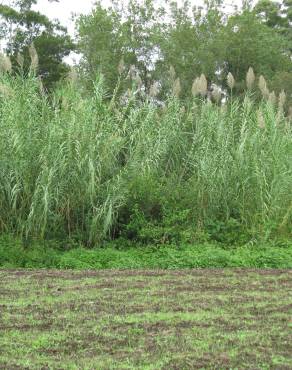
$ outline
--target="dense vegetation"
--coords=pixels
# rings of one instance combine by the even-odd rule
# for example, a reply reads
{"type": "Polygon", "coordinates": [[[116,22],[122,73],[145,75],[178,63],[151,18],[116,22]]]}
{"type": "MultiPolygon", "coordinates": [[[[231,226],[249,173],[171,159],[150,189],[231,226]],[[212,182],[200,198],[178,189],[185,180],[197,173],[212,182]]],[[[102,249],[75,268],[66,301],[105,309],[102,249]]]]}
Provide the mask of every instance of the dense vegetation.
{"type": "Polygon", "coordinates": [[[72,40],[64,26],[35,10],[36,0],[3,0],[0,5],[0,42],[5,45],[0,61],[0,368],[192,369],[197,368],[291,368],[289,321],[292,255],[292,0],[261,0],[252,7],[250,0],[244,0],[241,8],[226,11],[223,0],[204,0],[204,7],[191,7],[192,2],[163,1],[163,8],[154,0],[111,1],[111,6],[105,7],[98,0],[91,13],[76,18],[76,38],[72,40]],[[80,52],[80,63],[71,68],[63,59],[75,50],[80,52]]]}
{"type": "MultiPolygon", "coordinates": [[[[49,97],[43,93],[38,79],[32,73],[27,78],[1,73],[0,123],[0,205],[0,232],[18,235],[29,241],[29,238],[74,240],[87,245],[95,245],[104,241],[119,238],[146,244],[187,243],[213,240],[227,244],[243,244],[252,241],[291,237],[292,201],[291,185],[292,181],[292,134],[290,118],[284,115],[285,94],[281,94],[276,105],[273,95],[255,104],[253,97],[255,93],[254,77],[250,69],[247,79],[250,88],[243,99],[232,98],[222,105],[204,98],[204,76],[195,81],[193,88],[194,97],[183,106],[179,99],[179,85],[175,79],[173,90],[163,107],[159,107],[150,95],[143,101],[137,97],[138,88],[135,79],[128,99],[122,104],[114,99],[107,103],[102,77],[97,78],[93,94],[86,94],[74,76],[49,97]]],[[[234,82],[229,74],[228,81],[231,88],[234,82]]],[[[259,86],[265,85],[261,76],[259,86]]]]}
{"type": "MultiPolygon", "coordinates": [[[[12,1],[1,1],[0,8],[0,44],[3,39],[6,53],[10,56],[14,73],[19,73],[21,67],[28,72],[30,65],[28,55],[32,43],[38,49],[38,68],[37,73],[43,84],[47,90],[51,90],[57,82],[68,73],[69,67],[63,60],[71,51],[75,50],[75,46],[65,27],[62,26],[58,20],[51,20],[46,16],[35,10],[33,6],[39,1],[35,0],[16,0],[12,1]]],[[[50,0],[51,3],[59,0],[50,0]]]]}
{"type": "Polygon", "coordinates": [[[53,240],[72,245],[100,246],[118,240],[121,245],[150,245],[210,243],[241,245],[273,241],[288,242],[292,235],[292,188],[291,27],[291,1],[260,1],[253,7],[248,1],[227,16],[222,1],[205,1],[205,8],[193,7],[187,0],[181,7],[175,2],[167,2],[163,9],[151,0],[144,2],[130,1],[126,7],[115,1],[107,8],[98,2],[90,14],[76,18],[77,39],[73,43],[64,27],[33,9],[37,0],[16,0],[7,5],[0,5],[1,32],[0,39],[6,40],[6,54],[0,54],[0,233],[21,238],[27,246],[34,240],[53,240]],[[80,63],[65,77],[69,69],[62,58],[77,48],[82,55],[80,63]]]}
{"type": "Polygon", "coordinates": [[[0,268],[9,270],[22,268],[31,269],[63,269],[86,270],[127,269],[167,269],[171,270],[205,268],[255,268],[268,269],[273,268],[292,269],[292,253],[291,242],[282,242],[266,244],[248,245],[240,247],[236,246],[228,246],[217,243],[197,243],[193,245],[180,244],[179,246],[167,245],[156,246],[152,245],[145,246],[137,244],[125,247],[125,243],[119,240],[107,244],[105,248],[86,249],[77,246],[73,249],[71,243],[65,244],[59,241],[44,242],[34,241],[30,243],[29,248],[20,240],[16,240],[15,237],[0,236],[0,268]]]}

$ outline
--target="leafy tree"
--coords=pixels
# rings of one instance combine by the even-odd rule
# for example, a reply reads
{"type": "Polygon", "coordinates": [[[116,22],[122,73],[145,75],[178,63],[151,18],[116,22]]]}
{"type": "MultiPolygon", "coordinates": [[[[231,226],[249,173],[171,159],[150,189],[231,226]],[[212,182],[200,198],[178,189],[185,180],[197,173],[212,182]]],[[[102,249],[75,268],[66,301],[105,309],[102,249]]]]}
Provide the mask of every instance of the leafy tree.
{"type": "MultiPolygon", "coordinates": [[[[97,72],[102,72],[105,78],[108,89],[112,92],[115,88],[118,78],[118,65],[122,59],[127,69],[123,72],[125,77],[131,65],[135,66],[134,74],[140,78],[144,88],[149,88],[151,84],[151,79],[150,74],[154,67],[153,59],[157,50],[157,40],[155,36],[160,17],[164,12],[160,9],[155,9],[153,0],[147,0],[144,4],[140,4],[137,0],[130,0],[126,8],[118,1],[112,1],[111,8],[105,9],[99,1],[90,15],[81,15],[77,21],[77,26],[79,37],[78,43],[79,49],[83,55],[82,68],[90,79],[94,79],[97,72]]],[[[125,86],[129,85],[129,81],[121,84],[125,86]]]]}
{"type": "MultiPolygon", "coordinates": [[[[287,46],[286,54],[288,55],[292,53],[292,0],[286,0],[279,2],[274,1],[270,0],[260,0],[255,8],[255,12],[260,19],[269,27],[277,32],[283,37],[287,40],[286,48],[287,46]]],[[[286,90],[287,100],[287,106],[290,105],[292,106],[292,65],[289,69],[282,71],[277,71],[273,77],[271,84],[271,89],[275,90],[278,94],[282,90],[286,90]]]]}
{"type": "Polygon", "coordinates": [[[280,2],[269,0],[260,0],[255,7],[255,11],[259,18],[269,27],[274,29],[278,32],[283,36],[286,37],[289,42],[289,48],[292,52],[292,0],[284,0],[280,2]]]}
{"type": "MultiPolygon", "coordinates": [[[[29,47],[33,42],[37,51],[39,63],[38,68],[38,74],[42,79],[44,84],[47,88],[51,88],[64,74],[68,72],[69,67],[63,63],[63,58],[69,55],[74,48],[73,42],[67,33],[66,28],[62,27],[58,21],[51,21],[44,15],[37,11],[32,10],[32,6],[37,3],[37,0],[15,0],[11,6],[5,5],[0,5],[1,33],[0,37],[7,41],[6,52],[10,55],[16,71],[17,62],[16,61],[18,53],[24,54],[24,70],[28,69],[30,64],[29,53],[29,47]]],[[[59,0],[50,0],[54,2],[59,0]]]]}
{"type": "Polygon", "coordinates": [[[254,12],[247,9],[240,14],[236,15],[230,17],[226,26],[222,34],[226,47],[225,61],[224,66],[224,74],[231,72],[237,81],[244,81],[247,70],[251,65],[258,76],[262,74],[270,81],[277,72],[291,70],[291,62],[289,54],[287,51],[287,40],[280,35],[275,30],[270,28],[259,20],[254,12]]]}
{"type": "MultiPolygon", "coordinates": [[[[243,9],[227,17],[221,0],[205,0],[205,7],[192,7],[190,1],[185,0],[181,7],[176,1],[165,1],[164,9],[157,8],[153,0],[148,0],[142,3],[137,0],[131,0],[125,8],[120,2],[113,0],[111,7],[106,9],[98,2],[91,15],[80,17],[77,23],[79,34],[79,47],[84,56],[82,65],[86,75],[93,79],[99,70],[104,74],[108,88],[112,93],[118,80],[117,66],[122,57],[129,70],[130,65],[136,65],[136,72],[141,80],[142,88],[148,91],[153,81],[158,81],[161,90],[160,98],[164,99],[174,83],[176,77],[180,77],[180,97],[185,98],[190,97],[192,80],[204,73],[207,77],[209,88],[212,81],[225,86],[226,76],[229,71],[233,74],[237,82],[237,87],[233,93],[240,93],[243,87],[247,70],[251,65],[258,75],[263,74],[267,80],[291,71],[291,64],[288,40],[276,27],[270,27],[263,17],[259,17],[258,11],[252,9],[251,1],[245,1],[243,9]],[[169,70],[172,65],[176,73],[170,76],[169,70]]],[[[121,92],[130,85],[128,79],[122,86],[121,92]]],[[[288,19],[289,12],[285,7],[288,19]]]]}
{"type": "Polygon", "coordinates": [[[174,66],[177,75],[180,79],[182,86],[182,97],[190,95],[192,83],[193,79],[203,73],[207,76],[208,80],[215,82],[217,79],[217,73],[224,59],[224,44],[219,37],[223,28],[223,14],[219,7],[221,2],[205,2],[206,8],[205,13],[201,7],[191,7],[189,2],[185,1],[183,7],[179,7],[175,1],[171,5],[170,22],[166,25],[166,30],[162,36],[160,42],[161,53],[162,57],[157,64],[157,70],[158,74],[166,76],[170,65],[174,66]]]}
{"type": "Polygon", "coordinates": [[[154,81],[159,81],[161,85],[168,77],[168,71],[171,65],[175,67],[177,74],[181,79],[183,87],[183,95],[187,95],[190,91],[193,78],[204,72],[211,78],[215,77],[218,61],[222,54],[222,46],[217,37],[222,26],[222,15],[216,7],[218,1],[205,3],[209,6],[207,13],[203,18],[201,8],[192,8],[187,0],[181,9],[176,2],[165,1],[165,8],[158,8],[153,0],[148,0],[142,3],[136,0],[131,0],[125,8],[117,1],[112,1],[112,8],[106,9],[99,3],[90,15],[80,17],[77,23],[79,34],[79,47],[84,56],[83,61],[83,69],[92,80],[98,70],[104,74],[109,90],[113,91],[118,78],[117,65],[122,57],[127,66],[134,65],[141,79],[143,88],[148,92],[154,81]]]}

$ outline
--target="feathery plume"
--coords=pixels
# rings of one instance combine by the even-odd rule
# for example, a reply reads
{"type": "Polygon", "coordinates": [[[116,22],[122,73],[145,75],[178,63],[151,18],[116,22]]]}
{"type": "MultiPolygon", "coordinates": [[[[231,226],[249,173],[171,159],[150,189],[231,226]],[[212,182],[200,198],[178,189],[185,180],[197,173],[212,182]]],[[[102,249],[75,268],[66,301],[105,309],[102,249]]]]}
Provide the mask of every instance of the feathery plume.
{"type": "Polygon", "coordinates": [[[265,120],[261,109],[260,108],[257,112],[257,120],[259,128],[264,129],[266,125],[265,124],[265,120]]]}
{"type": "Polygon", "coordinates": [[[279,104],[279,109],[283,110],[286,100],[286,95],[284,90],[283,89],[279,95],[279,99],[278,106],[279,104]]]}
{"type": "Polygon", "coordinates": [[[149,95],[151,98],[155,98],[159,93],[159,84],[156,80],[151,86],[149,91],[149,95]]]}
{"type": "Polygon", "coordinates": [[[252,67],[249,67],[248,71],[246,75],[246,84],[248,89],[251,89],[253,87],[255,80],[255,75],[252,67]]]}
{"type": "Polygon", "coordinates": [[[261,75],[259,78],[259,82],[258,85],[263,97],[266,99],[270,98],[269,97],[269,93],[270,95],[265,78],[261,75]]]}
{"type": "Polygon", "coordinates": [[[183,115],[185,114],[186,110],[185,106],[182,106],[180,109],[180,114],[183,115]]]}
{"type": "Polygon", "coordinates": [[[75,67],[71,67],[69,73],[68,71],[67,79],[71,84],[75,84],[76,83],[78,79],[78,75],[77,71],[75,67]]]}
{"type": "Polygon", "coordinates": [[[124,60],[122,57],[121,59],[118,66],[118,71],[119,75],[122,75],[125,70],[125,65],[124,60]]]}
{"type": "Polygon", "coordinates": [[[12,66],[10,58],[6,55],[0,54],[0,71],[5,72],[6,72],[10,73],[12,70],[12,66]]]}
{"type": "Polygon", "coordinates": [[[207,93],[208,85],[207,80],[204,74],[201,74],[201,76],[194,79],[192,86],[192,94],[194,97],[200,94],[202,97],[206,95],[207,93]]]}
{"type": "Polygon", "coordinates": [[[166,114],[168,111],[168,109],[165,103],[164,102],[161,110],[163,114],[166,114]]]}
{"type": "Polygon", "coordinates": [[[283,111],[284,110],[280,109],[277,111],[276,118],[275,122],[276,126],[280,126],[281,122],[283,119],[283,111]]]}
{"type": "Polygon", "coordinates": [[[269,93],[268,101],[271,105],[275,105],[277,101],[277,99],[276,95],[274,91],[270,92],[272,93],[269,93]]]}
{"type": "Polygon", "coordinates": [[[231,72],[229,72],[227,76],[227,83],[228,87],[232,90],[234,88],[235,84],[235,80],[231,72]]]}
{"type": "Polygon", "coordinates": [[[291,122],[292,120],[292,106],[290,106],[288,110],[288,118],[291,122]]]}
{"type": "Polygon", "coordinates": [[[4,72],[4,68],[3,63],[4,65],[3,61],[4,63],[4,56],[0,51],[0,73],[3,72],[4,72]]]}
{"type": "Polygon", "coordinates": [[[29,46],[29,53],[31,60],[31,68],[36,74],[39,63],[39,61],[38,54],[33,43],[29,46]]]}
{"type": "Polygon", "coordinates": [[[169,74],[172,81],[175,81],[176,75],[176,73],[174,68],[171,64],[169,71],[169,74]]]}
{"type": "Polygon", "coordinates": [[[178,78],[177,77],[173,84],[172,92],[174,96],[178,98],[181,92],[181,88],[180,79],[178,78]]]}
{"type": "Polygon", "coordinates": [[[127,77],[133,80],[135,79],[136,75],[136,69],[135,65],[131,65],[129,69],[129,71],[127,77]]]}
{"type": "Polygon", "coordinates": [[[221,106],[220,110],[221,114],[225,115],[227,112],[227,106],[228,105],[225,104],[221,105],[221,106]]]}
{"type": "Polygon", "coordinates": [[[24,59],[23,55],[19,52],[17,54],[16,60],[18,64],[22,69],[24,64],[24,59]]]}
{"type": "Polygon", "coordinates": [[[143,85],[142,79],[141,78],[138,73],[137,73],[134,80],[137,86],[138,90],[142,90],[141,89],[143,85]]]}
{"type": "Polygon", "coordinates": [[[200,82],[200,77],[199,79],[198,77],[194,79],[192,86],[192,94],[194,97],[198,95],[200,90],[200,86],[199,88],[200,82]]]}
{"type": "Polygon", "coordinates": [[[199,94],[200,92],[201,96],[205,96],[207,93],[208,85],[207,80],[204,74],[201,74],[199,81],[199,94]]]}
{"type": "Polygon", "coordinates": [[[5,59],[5,64],[6,72],[9,72],[9,74],[12,70],[12,64],[9,56],[6,56],[5,59]]]}
{"type": "Polygon", "coordinates": [[[38,76],[39,86],[39,90],[41,95],[45,95],[45,90],[42,80],[41,76],[38,76]]]}
{"type": "Polygon", "coordinates": [[[258,84],[259,88],[261,91],[267,87],[266,81],[264,77],[261,75],[260,75],[258,84]]]}
{"type": "Polygon", "coordinates": [[[7,98],[8,97],[12,96],[13,94],[12,88],[11,90],[8,86],[7,86],[3,84],[0,83],[0,95],[2,95],[2,96],[7,98]]]}

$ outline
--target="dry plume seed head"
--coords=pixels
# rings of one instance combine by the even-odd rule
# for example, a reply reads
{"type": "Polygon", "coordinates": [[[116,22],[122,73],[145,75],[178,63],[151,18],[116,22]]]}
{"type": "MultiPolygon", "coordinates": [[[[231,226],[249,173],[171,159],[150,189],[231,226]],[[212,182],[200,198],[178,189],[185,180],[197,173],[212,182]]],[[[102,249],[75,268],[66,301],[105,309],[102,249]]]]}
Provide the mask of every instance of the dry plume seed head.
{"type": "Polygon", "coordinates": [[[149,95],[151,98],[155,98],[159,93],[159,84],[156,80],[151,86],[149,91],[149,95]]]}
{"type": "Polygon", "coordinates": [[[284,90],[283,89],[279,95],[279,109],[283,109],[286,101],[286,95],[284,90]]]}
{"type": "Polygon", "coordinates": [[[257,117],[258,127],[262,129],[264,129],[266,125],[265,124],[265,120],[261,109],[260,108],[257,112],[257,117]]]}
{"type": "Polygon", "coordinates": [[[169,74],[172,81],[175,81],[176,75],[176,73],[174,68],[171,64],[169,71],[169,74]]]}
{"type": "Polygon", "coordinates": [[[269,93],[268,101],[271,105],[275,105],[277,101],[277,99],[276,95],[274,91],[270,92],[272,93],[269,93]]]}
{"type": "Polygon", "coordinates": [[[4,55],[0,52],[0,72],[4,72],[3,63],[4,59],[4,55]]]}
{"type": "Polygon", "coordinates": [[[265,89],[267,85],[266,86],[266,81],[264,77],[261,75],[260,74],[259,81],[258,85],[260,90],[261,90],[265,89]]]}
{"type": "Polygon", "coordinates": [[[288,120],[292,122],[292,106],[290,106],[288,110],[288,120]]]}
{"type": "Polygon", "coordinates": [[[131,65],[129,69],[129,71],[127,77],[128,77],[133,80],[135,79],[136,75],[136,69],[135,65],[131,65]]]}
{"type": "Polygon", "coordinates": [[[231,72],[229,72],[227,76],[227,83],[228,87],[232,90],[234,88],[235,84],[235,80],[231,72]]]}
{"type": "Polygon", "coordinates": [[[9,56],[1,54],[0,55],[0,71],[4,72],[8,72],[9,74],[12,70],[12,64],[10,59],[9,56]]]}
{"type": "Polygon", "coordinates": [[[258,85],[263,97],[268,100],[269,98],[270,93],[269,92],[265,78],[261,75],[259,78],[259,82],[258,85]]]}
{"type": "Polygon", "coordinates": [[[198,77],[194,79],[192,86],[192,94],[194,97],[198,95],[200,91],[200,77],[199,79],[198,77]]]}
{"type": "Polygon", "coordinates": [[[253,87],[255,80],[255,75],[252,67],[249,67],[246,77],[246,84],[248,89],[251,89],[253,87]]]}
{"type": "Polygon", "coordinates": [[[12,70],[12,64],[10,59],[9,56],[5,56],[5,59],[4,60],[6,72],[9,72],[9,74],[12,70]]]}
{"type": "Polygon", "coordinates": [[[194,97],[200,94],[202,97],[206,96],[208,88],[208,85],[207,80],[204,74],[201,74],[201,76],[193,81],[192,88],[192,94],[194,97]]]}
{"type": "Polygon", "coordinates": [[[220,109],[221,114],[225,115],[227,112],[227,105],[225,104],[223,104],[220,109]]]}
{"type": "Polygon", "coordinates": [[[141,90],[143,83],[141,77],[140,78],[139,74],[137,74],[134,80],[137,86],[138,90],[141,90]]]}
{"type": "Polygon", "coordinates": [[[71,84],[75,84],[76,83],[78,79],[78,75],[77,71],[75,67],[71,67],[69,73],[68,71],[67,79],[71,84]]]}
{"type": "Polygon", "coordinates": [[[29,46],[29,53],[31,60],[31,67],[32,71],[37,72],[37,70],[39,63],[39,59],[38,54],[33,43],[29,46]]]}
{"type": "Polygon", "coordinates": [[[121,59],[118,66],[118,71],[119,75],[122,75],[125,70],[125,65],[124,60],[122,57],[121,59]]]}
{"type": "Polygon", "coordinates": [[[205,96],[207,93],[208,85],[207,80],[204,74],[201,74],[199,82],[199,94],[200,92],[201,96],[205,96]]]}
{"type": "Polygon", "coordinates": [[[23,55],[19,52],[17,54],[16,60],[18,64],[22,69],[24,64],[24,59],[23,55]]]}
{"type": "Polygon", "coordinates": [[[177,97],[178,98],[181,92],[181,85],[179,77],[178,79],[177,77],[173,84],[173,88],[172,90],[173,96],[177,97]]]}
{"type": "Polygon", "coordinates": [[[45,95],[45,90],[42,80],[41,76],[38,76],[39,86],[39,90],[41,95],[45,95]]]}
{"type": "Polygon", "coordinates": [[[12,96],[13,95],[13,91],[9,87],[5,85],[0,83],[0,96],[1,94],[4,98],[8,98],[12,96]]]}
{"type": "Polygon", "coordinates": [[[280,108],[277,112],[276,117],[276,121],[275,119],[276,126],[280,126],[281,123],[283,119],[283,110],[281,109],[280,108]]]}
{"type": "Polygon", "coordinates": [[[168,108],[166,104],[164,102],[161,109],[162,114],[167,114],[168,110],[168,108]]]}
{"type": "Polygon", "coordinates": [[[182,106],[180,109],[180,114],[183,115],[186,113],[186,109],[185,106],[182,106]]]}

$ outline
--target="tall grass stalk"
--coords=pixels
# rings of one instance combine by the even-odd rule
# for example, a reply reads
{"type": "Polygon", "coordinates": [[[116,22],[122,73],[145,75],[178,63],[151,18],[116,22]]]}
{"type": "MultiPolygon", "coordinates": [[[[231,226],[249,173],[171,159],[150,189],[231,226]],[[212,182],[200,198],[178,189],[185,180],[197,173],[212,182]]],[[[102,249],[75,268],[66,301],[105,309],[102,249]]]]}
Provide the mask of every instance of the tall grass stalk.
{"type": "Polygon", "coordinates": [[[258,107],[248,95],[242,103],[234,97],[227,110],[207,101],[195,101],[184,111],[175,95],[167,101],[167,109],[163,110],[148,100],[144,103],[131,100],[124,106],[116,106],[114,110],[103,98],[104,90],[102,79],[97,79],[93,96],[86,95],[74,84],[68,82],[60,87],[50,99],[39,92],[39,81],[32,76],[25,79],[2,74],[0,78],[0,172],[0,232],[13,233],[28,238],[73,238],[88,244],[94,244],[104,239],[117,236],[120,230],[133,220],[137,211],[150,214],[158,222],[165,213],[188,211],[188,222],[194,230],[204,227],[210,222],[225,222],[234,219],[255,235],[266,237],[279,232],[291,235],[292,209],[292,133],[290,124],[284,124],[284,115],[279,116],[278,107],[265,100],[258,107]],[[259,110],[261,116],[262,128],[258,123],[259,110]],[[283,120],[283,124],[276,124],[277,119],[283,120]]]}

